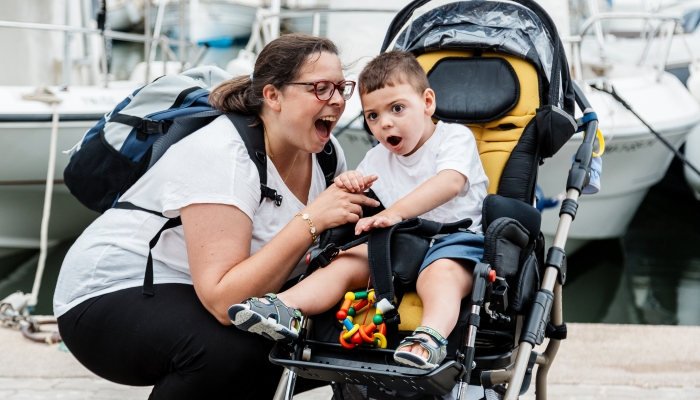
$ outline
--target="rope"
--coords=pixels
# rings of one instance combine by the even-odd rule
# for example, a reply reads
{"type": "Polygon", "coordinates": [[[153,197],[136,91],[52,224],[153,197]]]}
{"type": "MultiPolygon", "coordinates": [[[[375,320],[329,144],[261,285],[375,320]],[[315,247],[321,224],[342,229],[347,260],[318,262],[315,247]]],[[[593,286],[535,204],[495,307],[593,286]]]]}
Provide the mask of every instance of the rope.
{"type": "Polygon", "coordinates": [[[672,151],[675,156],[699,175],[700,175],[700,170],[695,166],[669,142],[658,133],[631,108],[624,99],[622,99],[612,85],[610,91],[592,85],[591,87],[602,92],[610,94],[610,95],[628,110],[641,122],[649,129],[651,133],[655,135],[668,149],[672,151]]]}
{"type": "Polygon", "coordinates": [[[40,243],[40,252],[38,264],[30,299],[28,305],[33,307],[37,304],[38,296],[44,269],[47,254],[48,230],[48,222],[49,224],[55,169],[55,165],[57,142],[57,134],[59,118],[58,113],[58,104],[62,101],[56,95],[44,87],[40,87],[33,93],[21,95],[24,100],[39,101],[52,105],[53,111],[47,177],[43,212],[41,224],[40,243]]]}

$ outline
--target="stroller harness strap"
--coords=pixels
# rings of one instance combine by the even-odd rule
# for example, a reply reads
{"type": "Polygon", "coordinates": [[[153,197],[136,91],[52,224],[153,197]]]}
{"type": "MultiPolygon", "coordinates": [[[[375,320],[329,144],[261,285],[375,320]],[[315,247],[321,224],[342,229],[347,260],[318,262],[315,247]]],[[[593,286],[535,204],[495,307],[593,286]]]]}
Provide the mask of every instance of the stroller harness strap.
{"type": "MultiPolygon", "coordinates": [[[[395,299],[394,280],[397,276],[402,283],[414,282],[417,276],[417,271],[430,245],[433,236],[440,234],[448,234],[464,231],[471,226],[472,220],[467,218],[453,223],[441,223],[418,218],[410,218],[388,228],[376,228],[342,245],[331,243],[322,248],[314,250],[307,255],[307,275],[317,268],[327,266],[341,251],[345,251],[363,243],[368,243],[368,259],[371,279],[375,292],[375,296],[377,303],[385,299],[395,308],[384,313],[384,319],[389,324],[399,324],[400,320],[395,299]]],[[[333,229],[344,229],[344,225],[333,229]]]]}
{"type": "Polygon", "coordinates": [[[440,234],[448,234],[466,230],[472,223],[472,219],[466,219],[452,223],[445,224],[418,218],[411,218],[388,228],[371,230],[368,236],[368,258],[371,278],[375,292],[375,297],[379,303],[384,298],[393,305],[394,309],[383,314],[387,324],[400,324],[400,317],[395,299],[394,275],[404,275],[415,281],[417,277],[417,269],[407,268],[412,271],[401,271],[403,266],[400,260],[392,260],[392,245],[397,246],[411,235],[415,239],[423,239],[424,246],[408,246],[409,253],[394,251],[394,256],[400,255],[403,260],[419,261],[409,263],[419,267],[431,243],[433,236],[440,234]]]}

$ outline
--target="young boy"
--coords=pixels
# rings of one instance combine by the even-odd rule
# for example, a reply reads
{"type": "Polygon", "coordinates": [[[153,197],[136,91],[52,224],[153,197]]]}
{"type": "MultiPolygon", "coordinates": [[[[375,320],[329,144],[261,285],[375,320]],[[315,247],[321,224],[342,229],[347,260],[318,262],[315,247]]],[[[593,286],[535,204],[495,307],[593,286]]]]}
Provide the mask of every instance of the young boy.
{"type": "MultiPolygon", "coordinates": [[[[431,118],[436,108],[435,97],[422,68],[411,53],[394,51],[379,55],[366,66],[358,80],[365,119],[374,136],[381,144],[368,152],[356,171],[348,171],[336,177],[335,184],[351,192],[365,191],[362,176],[370,174],[380,175],[371,187],[386,209],[374,216],[360,219],[355,228],[356,234],[377,227],[387,227],[409,218],[418,217],[440,222],[452,222],[467,218],[472,218],[471,232],[460,232],[437,239],[429,250],[420,269],[416,287],[424,306],[421,325],[395,349],[394,359],[399,363],[425,369],[434,369],[444,360],[446,353],[446,338],[456,324],[461,300],[471,292],[473,266],[483,258],[483,237],[481,233],[481,213],[483,200],[487,194],[488,180],[481,164],[474,137],[469,129],[459,124],[433,123],[431,118]]],[[[370,275],[365,244],[342,253],[328,266],[315,272],[290,289],[278,295],[266,295],[266,301],[254,298],[230,308],[229,317],[238,328],[261,334],[274,340],[290,341],[297,337],[296,322],[301,315],[315,315],[332,308],[347,291],[367,287],[370,275]]]]}

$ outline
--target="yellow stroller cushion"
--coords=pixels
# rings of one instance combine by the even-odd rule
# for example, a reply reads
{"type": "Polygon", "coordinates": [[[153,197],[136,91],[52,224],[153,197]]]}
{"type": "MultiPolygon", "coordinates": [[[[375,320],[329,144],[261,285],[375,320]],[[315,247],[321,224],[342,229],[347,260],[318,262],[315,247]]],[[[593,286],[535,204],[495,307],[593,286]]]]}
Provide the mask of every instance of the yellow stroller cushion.
{"type": "MultiPolygon", "coordinates": [[[[513,106],[504,111],[509,105],[508,99],[496,101],[502,108],[493,112],[498,117],[492,120],[465,124],[473,131],[484,169],[489,179],[488,193],[493,194],[497,192],[503,170],[525,128],[535,116],[537,108],[540,106],[539,81],[535,67],[528,62],[509,55],[485,52],[476,58],[473,51],[441,50],[420,55],[416,58],[430,78],[430,73],[439,62],[444,59],[457,59],[494,58],[503,60],[511,66],[515,74],[519,87],[517,100],[513,106]]],[[[420,325],[422,314],[422,301],[416,293],[411,292],[404,295],[398,310],[401,317],[399,330],[411,332],[420,325]]],[[[436,99],[449,95],[442,91],[436,91],[436,99]]],[[[467,115],[463,115],[463,120],[474,119],[467,115]]],[[[444,88],[444,90],[459,89],[458,85],[452,88],[444,88]]],[[[485,102],[487,94],[482,94],[485,102]]],[[[472,98],[478,98],[478,93],[472,98]]]]}

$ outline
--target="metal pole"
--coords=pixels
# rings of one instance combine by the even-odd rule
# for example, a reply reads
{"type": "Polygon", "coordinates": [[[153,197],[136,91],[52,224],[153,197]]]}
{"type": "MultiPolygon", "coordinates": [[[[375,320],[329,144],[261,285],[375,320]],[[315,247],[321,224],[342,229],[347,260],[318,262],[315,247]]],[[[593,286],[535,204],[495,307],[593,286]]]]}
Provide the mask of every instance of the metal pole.
{"type": "Polygon", "coordinates": [[[320,33],[321,17],[320,13],[314,13],[312,19],[312,35],[315,36],[320,36],[320,33]]]}
{"type": "Polygon", "coordinates": [[[180,72],[184,71],[185,59],[185,37],[184,33],[185,23],[185,2],[188,0],[179,0],[179,30],[178,53],[178,58],[180,62],[180,72]]]}
{"type": "Polygon", "coordinates": [[[287,397],[290,385],[291,383],[292,389],[292,393],[295,382],[290,382],[293,380],[292,375],[293,375],[295,381],[296,375],[288,369],[284,368],[283,372],[280,379],[277,389],[273,398],[273,400],[291,400],[293,397],[287,397]]]}
{"type": "MultiPolygon", "coordinates": [[[[71,44],[73,33],[66,31],[64,35],[64,55],[62,75],[63,75],[63,86],[69,87],[71,83],[72,62],[71,51],[71,44]]],[[[66,0],[65,3],[65,17],[64,15],[65,21],[63,22],[67,25],[70,25],[70,0],[66,0]]]]}
{"type": "Polygon", "coordinates": [[[160,37],[161,33],[162,23],[164,16],[165,0],[160,0],[159,2],[156,20],[153,34],[153,38],[151,42],[155,44],[155,46],[152,46],[150,50],[149,59],[148,59],[151,63],[155,61],[157,45],[160,44],[160,37]]]}
{"type": "MultiPolygon", "coordinates": [[[[536,378],[536,400],[546,400],[547,396],[547,378],[548,372],[557,353],[561,342],[560,340],[550,339],[543,355],[544,363],[538,363],[536,378]]],[[[563,322],[562,305],[562,285],[556,282],[554,289],[554,299],[551,314],[551,320],[554,325],[559,325],[563,322]]]]}
{"type": "Polygon", "coordinates": [[[530,355],[533,347],[530,343],[524,342],[520,342],[518,353],[513,371],[513,376],[508,385],[504,400],[517,400],[522,386],[522,381],[525,375],[530,355]]]}
{"type": "Polygon", "coordinates": [[[145,0],[144,19],[144,34],[145,38],[144,45],[144,60],[146,63],[146,69],[144,82],[147,84],[149,83],[150,69],[150,52],[152,44],[151,27],[151,0],[145,0]]]}
{"type": "Polygon", "coordinates": [[[297,376],[295,372],[291,371],[289,371],[289,377],[287,381],[285,396],[285,400],[292,400],[297,376]]]}
{"type": "MultiPolygon", "coordinates": [[[[91,85],[95,83],[95,79],[94,71],[92,67],[92,53],[90,43],[90,39],[87,34],[81,34],[81,40],[83,48],[82,51],[84,59],[85,59],[90,61],[89,70],[89,78],[86,82],[91,85]]],[[[88,10],[89,10],[86,0],[80,0],[80,10],[81,26],[85,27],[89,26],[89,22],[90,18],[88,10]]],[[[85,84],[85,81],[80,83],[85,84]]]]}
{"type": "MultiPolygon", "coordinates": [[[[275,39],[279,36],[280,26],[280,18],[276,16],[269,19],[270,28],[269,26],[270,32],[270,41],[275,39]]],[[[270,9],[272,13],[279,14],[281,9],[281,0],[272,0],[270,9]]]]}
{"type": "MultiPolygon", "coordinates": [[[[604,45],[604,38],[603,34],[602,27],[600,20],[596,20],[594,27],[596,39],[598,43],[599,47],[599,54],[603,62],[606,60],[605,50],[604,45]]],[[[599,12],[596,0],[588,0],[589,11],[592,16],[598,16],[599,12]]]]}
{"type": "MultiPolygon", "coordinates": [[[[519,393],[533,347],[529,342],[520,342],[518,353],[513,371],[513,376],[509,384],[505,395],[504,400],[517,400],[519,393]]],[[[550,315],[551,321],[553,325],[557,326],[562,324],[563,320],[562,316],[561,287],[557,280],[559,272],[555,267],[548,267],[545,272],[542,282],[541,289],[547,290],[555,292],[555,296],[550,315]]],[[[564,249],[572,219],[571,215],[565,213],[560,216],[559,222],[552,246],[564,249]]],[[[551,363],[558,348],[560,341],[550,340],[547,350],[548,362],[551,363]]],[[[537,388],[546,385],[546,374],[549,367],[545,367],[541,376],[538,368],[537,388]]],[[[576,201],[580,194],[577,189],[573,188],[567,191],[567,198],[576,201]]],[[[536,400],[541,400],[545,398],[538,395],[536,400]]],[[[543,395],[546,396],[546,388],[543,395]]]]}

